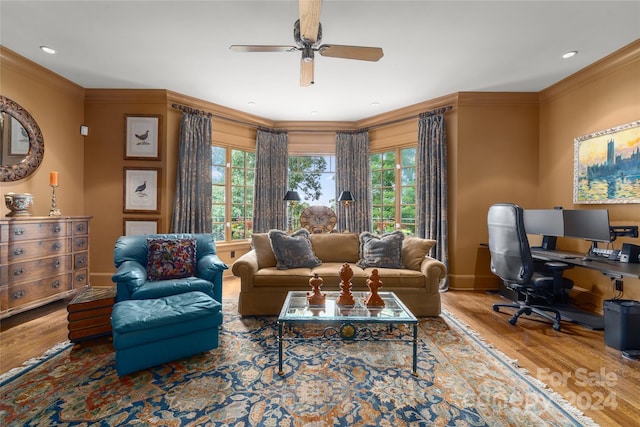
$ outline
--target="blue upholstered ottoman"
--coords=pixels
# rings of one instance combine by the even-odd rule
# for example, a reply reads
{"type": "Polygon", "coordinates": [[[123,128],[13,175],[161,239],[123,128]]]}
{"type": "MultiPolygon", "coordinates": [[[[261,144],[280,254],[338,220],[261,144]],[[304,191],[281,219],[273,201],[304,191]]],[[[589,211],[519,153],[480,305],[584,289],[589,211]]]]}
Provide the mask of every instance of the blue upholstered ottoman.
{"type": "Polygon", "coordinates": [[[150,367],[210,350],[218,347],[218,328],[222,321],[221,304],[200,290],[156,299],[134,300],[121,301],[114,305],[111,318],[114,348],[116,352],[116,369],[119,376],[150,367]]]}

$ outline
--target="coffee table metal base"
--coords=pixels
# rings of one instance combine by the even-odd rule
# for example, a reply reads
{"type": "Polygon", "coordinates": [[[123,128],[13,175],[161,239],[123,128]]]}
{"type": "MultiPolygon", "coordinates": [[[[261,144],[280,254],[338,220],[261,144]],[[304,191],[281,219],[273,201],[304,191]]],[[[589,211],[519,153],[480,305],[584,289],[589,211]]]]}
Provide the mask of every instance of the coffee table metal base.
{"type": "Polygon", "coordinates": [[[305,305],[302,298],[306,296],[305,292],[289,292],[277,322],[278,326],[278,375],[284,375],[283,364],[284,350],[283,346],[285,341],[284,332],[286,326],[291,327],[296,324],[331,324],[324,329],[323,337],[329,339],[333,336],[337,336],[343,340],[351,341],[356,340],[367,340],[384,341],[384,333],[380,332],[376,333],[370,326],[379,325],[386,325],[390,332],[395,324],[408,324],[412,326],[412,340],[413,353],[412,374],[417,377],[417,361],[418,321],[400,300],[392,292],[380,293],[387,303],[388,309],[368,309],[362,303],[367,293],[362,292],[354,294],[356,305],[352,307],[343,307],[337,306],[332,298],[337,298],[337,295],[327,294],[327,304],[323,307],[305,305]],[[323,315],[319,315],[319,310],[322,310],[323,315]]]}

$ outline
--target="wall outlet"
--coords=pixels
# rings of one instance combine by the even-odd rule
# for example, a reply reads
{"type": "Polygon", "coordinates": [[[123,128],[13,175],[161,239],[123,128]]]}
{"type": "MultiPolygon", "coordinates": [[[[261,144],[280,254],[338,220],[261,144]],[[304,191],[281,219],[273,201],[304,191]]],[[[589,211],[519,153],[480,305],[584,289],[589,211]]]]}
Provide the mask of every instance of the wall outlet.
{"type": "Polygon", "coordinates": [[[230,256],[231,258],[235,258],[235,251],[233,250],[231,251],[230,252],[230,256]]]}
{"type": "Polygon", "coordinates": [[[623,281],[621,280],[616,279],[615,282],[615,290],[621,292],[623,291],[623,281]]]}

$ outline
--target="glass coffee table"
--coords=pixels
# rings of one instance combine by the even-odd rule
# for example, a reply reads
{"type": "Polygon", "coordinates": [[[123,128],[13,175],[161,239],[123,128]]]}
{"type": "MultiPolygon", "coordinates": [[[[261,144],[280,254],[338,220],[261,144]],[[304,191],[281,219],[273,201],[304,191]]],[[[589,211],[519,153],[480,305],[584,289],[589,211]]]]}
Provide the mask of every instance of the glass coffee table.
{"type": "Polygon", "coordinates": [[[285,340],[283,333],[286,326],[309,324],[326,325],[324,332],[325,339],[337,335],[344,340],[382,340],[384,333],[374,331],[371,327],[382,326],[391,331],[394,325],[401,324],[411,325],[413,350],[413,375],[417,375],[417,342],[418,320],[393,292],[378,292],[386,306],[377,308],[369,308],[363,303],[369,292],[352,292],[355,306],[339,306],[336,302],[339,297],[340,292],[326,292],[325,305],[309,305],[307,299],[307,293],[303,291],[289,291],[277,321],[278,327],[279,364],[278,374],[283,376],[283,344],[285,340]]]}

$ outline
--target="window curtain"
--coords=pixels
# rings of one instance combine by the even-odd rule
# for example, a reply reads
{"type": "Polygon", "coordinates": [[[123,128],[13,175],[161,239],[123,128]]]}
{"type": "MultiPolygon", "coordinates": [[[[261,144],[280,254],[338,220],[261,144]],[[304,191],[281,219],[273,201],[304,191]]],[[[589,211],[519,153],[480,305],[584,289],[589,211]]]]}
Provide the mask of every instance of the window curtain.
{"type": "MultiPolygon", "coordinates": [[[[418,126],[418,141],[416,165],[417,174],[416,179],[416,236],[435,240],[436,244],[431,255],[438,259],[448,267],[448,237],[447,202],[447,141],[444,114],[450,107],[420,114],[418,126]]],[[[449,283],[447,277],[440,284],[440,291],[448,291],[449,283]]]]}
{"type": "Polygon", "coordinates": [[[371,230],[371,220],[372,210],[371,187],[369,134],[366,129],[353,132],[338,131],[336,137],[336,170],[335,174],[336,188],[336,212],[338,221],[337,225],[339,231],[345,230],[347,225],[346,215],[349,215],[349,232],[358,233],[371,230]],[[342,202],[337,201],[342,191],[351,191],[355,200],[346,209],[342,202]]]}
{"type": "Polygon", "coordinates": [[[212,166],[212,154],[211,150],[212,132],[211,114],[189,109],[183,113],[180,125],[179,136],[179,152],[173,214],[170,228],[172,233],[212,233],[212,178],[211,174],[212,166]]]}
{"type": "Polygon", "coordinates": [[[256,143],[256,166],[254,200],[253,233],[265,233],[272,229],[287,230],[286,221],[286,204],[283,200],[288,186],[288,136],[286,131],[276,131],[264,129],[258,129],[256,143]]]}

